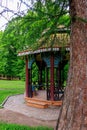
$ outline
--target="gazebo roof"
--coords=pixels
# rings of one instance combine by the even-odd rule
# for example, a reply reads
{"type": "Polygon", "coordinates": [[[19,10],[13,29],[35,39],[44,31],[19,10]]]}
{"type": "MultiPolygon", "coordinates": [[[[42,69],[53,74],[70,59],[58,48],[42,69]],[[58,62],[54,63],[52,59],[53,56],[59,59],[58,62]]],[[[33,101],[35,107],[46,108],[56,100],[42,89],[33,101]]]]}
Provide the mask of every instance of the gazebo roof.
{"type": "Polygon", "coordinates": [[[18,53],[18,56],[24,56],[34,54],[45,52],[55,51],[59,51],[61,47],[62,48],[66,48],[66,50],[69,50],[70,38],[69,33],[68,35],[65,29],[63,32],[60,30],[58,31],[61,31],[56,34],[52,34],[48,37],[43,37],[34,44],[32,44],[29,48],[29,49],[23,51],[18,53]]]}

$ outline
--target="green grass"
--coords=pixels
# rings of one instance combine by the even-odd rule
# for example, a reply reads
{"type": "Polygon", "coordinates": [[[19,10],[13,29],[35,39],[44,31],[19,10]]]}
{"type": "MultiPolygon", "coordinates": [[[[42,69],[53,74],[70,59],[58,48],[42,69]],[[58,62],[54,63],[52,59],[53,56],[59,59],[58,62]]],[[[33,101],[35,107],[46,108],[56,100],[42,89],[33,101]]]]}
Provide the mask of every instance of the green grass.
{"type": "Polygon", "coordinates": [[[17,94],[20,94],[24,93],[25,86],[25,82],[23,81],[18,81],[4,80],[0,80],[0,104],[2,104],[2,103],[6,98],[6,97],[17,94]]]}
{"type": "Polygon", "coordinates": [[[53,130],[53,128],[43,127],[44,126],[32,127],[22,125],[12,124],[4,123],[0,122],[0,130],[53,130]]]}

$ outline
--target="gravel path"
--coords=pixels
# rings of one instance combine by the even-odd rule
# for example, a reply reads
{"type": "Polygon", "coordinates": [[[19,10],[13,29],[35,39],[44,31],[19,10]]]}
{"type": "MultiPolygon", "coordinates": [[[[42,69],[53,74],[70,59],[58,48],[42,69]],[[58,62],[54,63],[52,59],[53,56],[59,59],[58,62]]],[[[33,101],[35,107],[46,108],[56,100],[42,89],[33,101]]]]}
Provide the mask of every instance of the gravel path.
{"type": "Polygon", "coordinates": [[[7,101],[5,102],[4,107],[3,109],[0,109],[0,120],[3,121],[9,122],[12,123],[22,124],[32,126],[37,126],[41,125],[46,126],[50,126],[54,128],[55,128],[57,121],[60,110],[60,108],[53,108],[41,109],[30,107],[25,104],[24,97],[23,95],[15,95],[17,96],[13,96],[9,97],[7,101]]]}

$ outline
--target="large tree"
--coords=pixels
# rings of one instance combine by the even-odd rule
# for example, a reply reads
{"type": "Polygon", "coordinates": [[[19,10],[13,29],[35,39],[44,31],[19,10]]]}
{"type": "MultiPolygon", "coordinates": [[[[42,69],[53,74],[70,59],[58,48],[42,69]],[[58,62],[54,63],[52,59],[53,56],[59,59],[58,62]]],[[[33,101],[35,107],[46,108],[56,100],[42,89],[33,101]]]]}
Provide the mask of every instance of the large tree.
{"type": "Polygon", "coordinates": [[[70,53],[70,69],[68,79],[68,81],[65,93],[64,98],[63,104],[58,122],[58,130],[87,130],[87,0],[70,0],[70,13],[72,22],[71,25],[71,36],[70,53]]]}

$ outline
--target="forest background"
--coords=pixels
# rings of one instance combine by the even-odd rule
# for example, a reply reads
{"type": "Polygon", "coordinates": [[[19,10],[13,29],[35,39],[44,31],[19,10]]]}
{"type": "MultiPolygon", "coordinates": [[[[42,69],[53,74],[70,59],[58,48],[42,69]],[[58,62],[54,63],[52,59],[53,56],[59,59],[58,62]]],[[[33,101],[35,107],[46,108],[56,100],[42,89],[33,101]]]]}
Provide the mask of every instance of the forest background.
{"type": "MultiPolygon", "coordinates": [[[[13,12],[16,16],[11,19],[6,26],[4,31],[0,31],[0,77],[4,77],[8,79],[11,79],[16,78],[25,80],[25,61],[23,57],[18,57],[18,53],[19,51],[23,51],[32,48],[34,51],[34,49],[38,49],[37,43],[38,43],[40,39],[44,37],[44,41],[43,42],[40,46],[43,44],[44,44],[50,40],[50,35],[54,34],[54,39],[56,38],[59,28],[62,25],[63,28],[60,28],[63,30],[67,28],[67,33],[69,36],[69,32],[68,30],[70,26],[69,6],[69,4],[67,0],[61,1],[62,0],[55,1],[57,0],[50,0],[46,1],[42,0],[38,0],[31,3],[32,5],[31,7],[25,2],[21,0],[21,2],[25,4],[28,9],[26,13],[16,13],[16,14],[13,12]]],[[[36,81],[38,79],[37,74],[37,73],[38,70],[36,65],[34,65],[33,69],[33,73],[36,73],[33,77],[36,81]]],[[[66,80],[68,68],[70,66],[67,64],[64,69],[64,73],[65,80],[66,80]]],[[[53,44],[54,44],[52,40],[51,46],[53,44]]],[[[11,10],[8,9],[9,13],[11,10]]]]}

